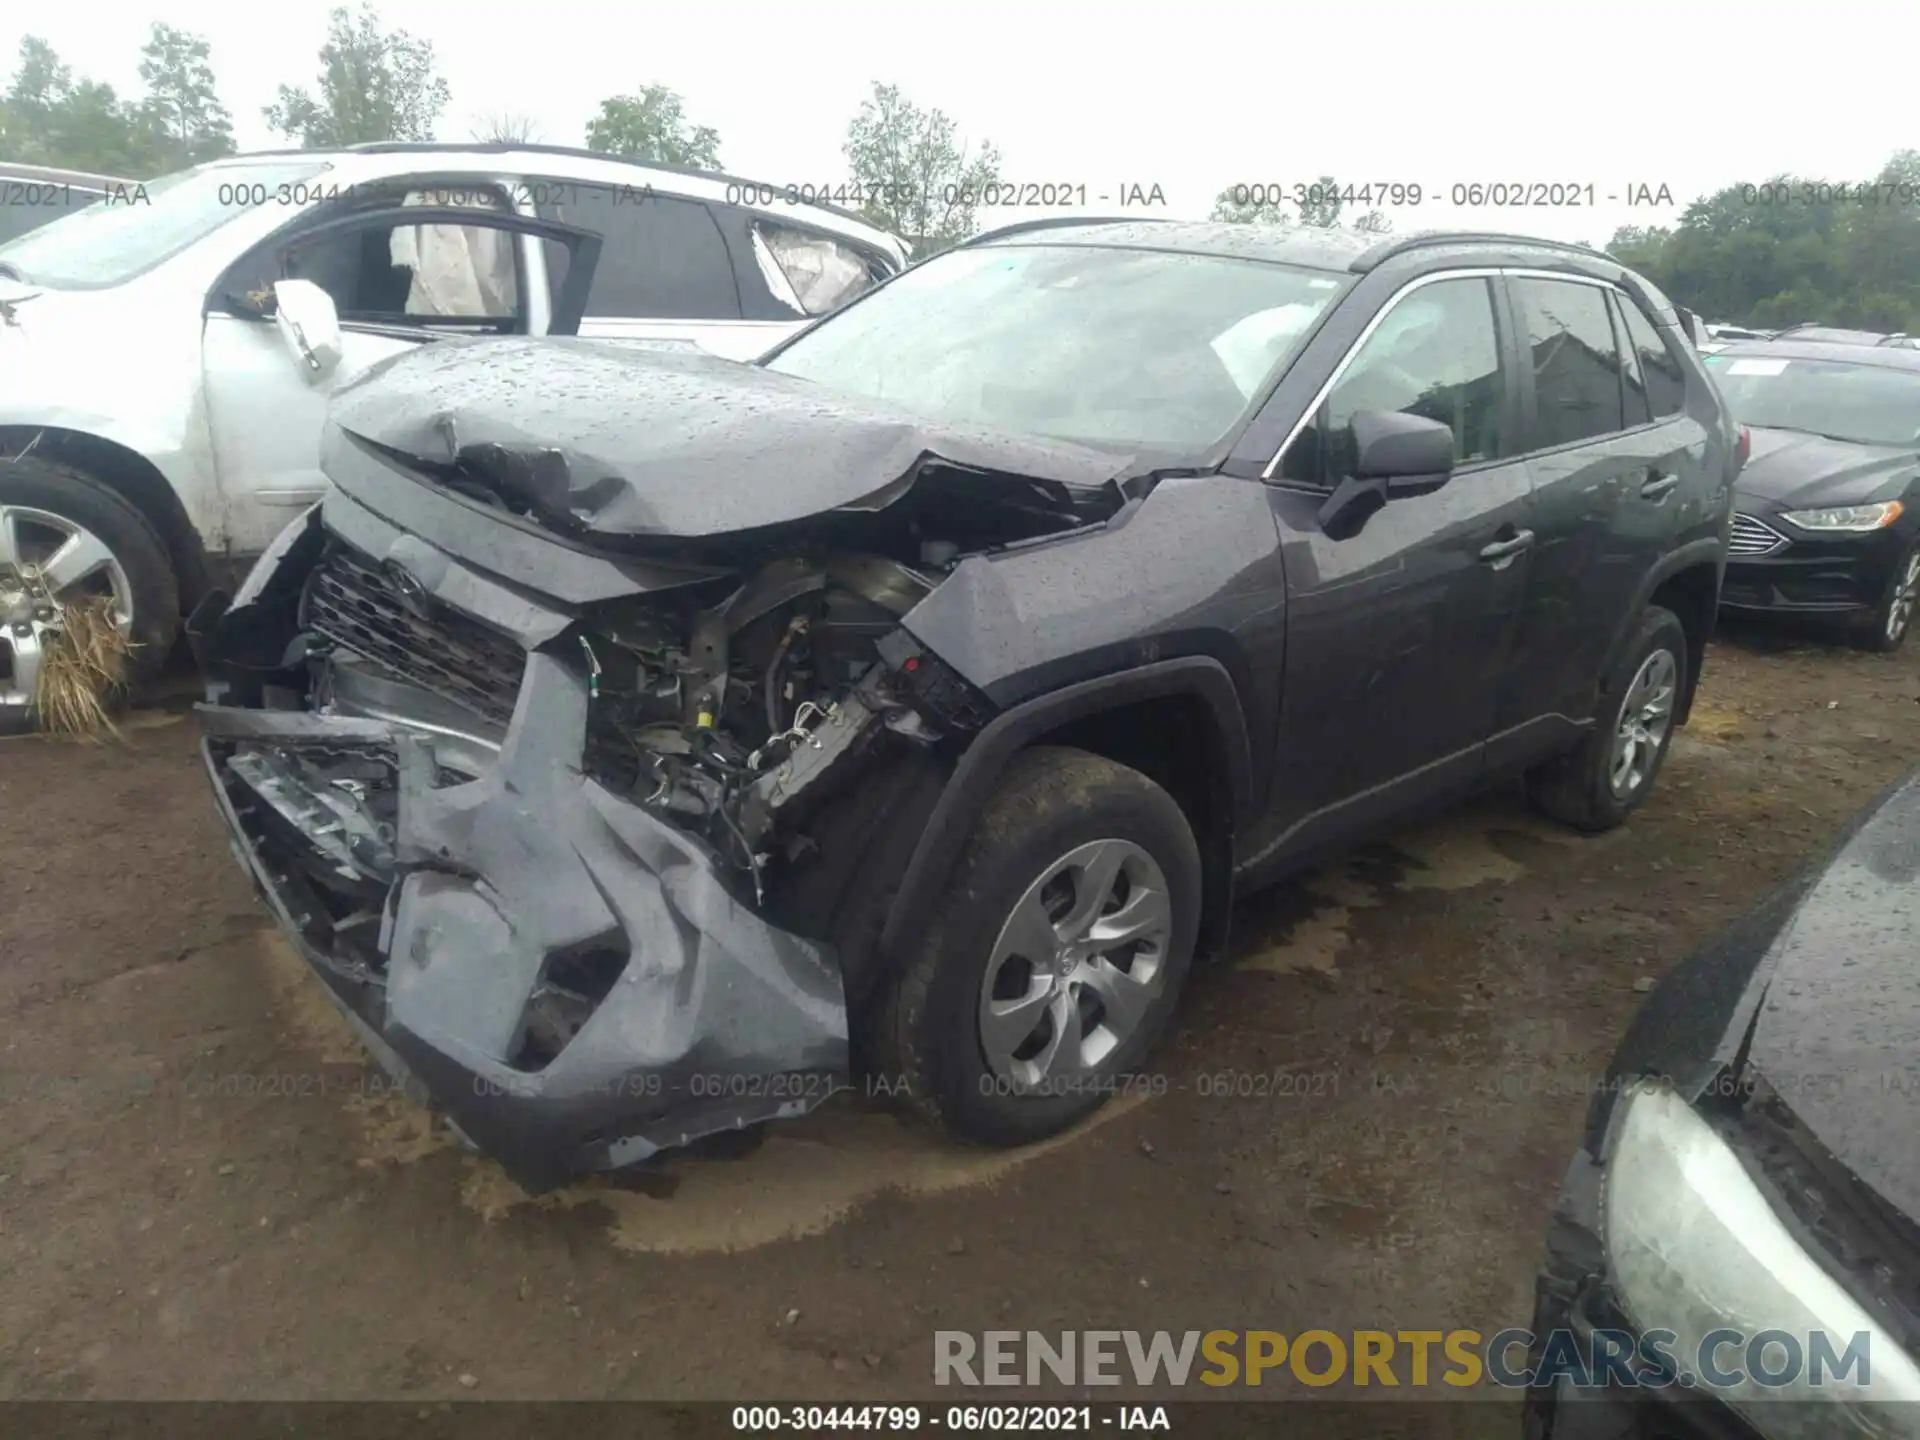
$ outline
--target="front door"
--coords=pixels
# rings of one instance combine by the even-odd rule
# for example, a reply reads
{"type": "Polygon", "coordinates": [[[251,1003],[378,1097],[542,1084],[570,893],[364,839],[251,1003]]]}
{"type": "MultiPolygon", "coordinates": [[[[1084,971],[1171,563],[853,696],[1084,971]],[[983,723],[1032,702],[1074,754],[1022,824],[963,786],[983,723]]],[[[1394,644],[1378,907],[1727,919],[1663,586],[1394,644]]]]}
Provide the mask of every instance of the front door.
{"type": "Polygon", "coordinates": [[[286,523],[326,491],[317,450],[330,393],[381,361],[426,342],[457,336],[575,333],[598,249],[598,238],[588,232],[472,203],[471,188],[454,197],[423,190],[363,213],[329,216],[282,231],[231,268],[208,298],[202,353],[209,427],[227,518],[228,547],[236,557],[260,553],[286,523]],[[288,351],[274,322],[271,285],[285,278],[310,278],[332,297],[341,320],[342,359],[326,375],[312,376],[288,351]],[[549,265],[553,293],[531,293],[521,235],[542,239],[566,263],[549,265]]]}
{"type": "Polygon", "coordinates": [[[1398,812],[1462,795],[1477,778],[1481,750],[1493,723],[1530,562],[1531,497],[1527,466],[1518,457],[1518,407],[1508,341],[1489,279],[1477,276],[1418,281],[1395,297],[1346,362],[1319,413],[1283,455],[1270,494],[1282,534],[1288,610],[1284,692],[1270,816],[1249,853],[1254,861],[1287,859],[1353,838],[1398,812]],[[1347,538],[1330,538],[1316,519],[1327,494],[1344,474],[1346,426],[1359,410],[1403,411],[1441,421],[1454,430],[1456,466],[1450,482],[1432,494],[1390,502],[1347,538]]]}

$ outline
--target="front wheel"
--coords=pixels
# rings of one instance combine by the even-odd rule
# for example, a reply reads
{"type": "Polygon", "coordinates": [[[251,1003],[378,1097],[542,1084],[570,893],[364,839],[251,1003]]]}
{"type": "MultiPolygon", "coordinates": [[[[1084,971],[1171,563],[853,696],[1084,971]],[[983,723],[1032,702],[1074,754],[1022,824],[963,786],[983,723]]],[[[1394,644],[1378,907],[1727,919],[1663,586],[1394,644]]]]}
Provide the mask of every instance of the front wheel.
{"type": "Polygon", "coordinates": [[[1603,688],[1590,731],[1577,749],[1527,773],[1527,792],[1536,806],[1552,817],[1589,833],[1618,827],[1648,796],[1669,748],[1681,697],[1686,694],[1688,655],[1685,630],[1671,610],[1649,606],[1612,682],[1603,688]]]}
{"type": "Polygon", "coordinates": [[[1859,634],[1859,642],[1864,648],[1881,652],[1890,652],[1899,649],[1907,639],[1916,608],[1920,603],[1920,542],[1916,542],[1896,563],[1875,612],[1859,634]]]}
{"type": "Polygon", "coordinates": [[[30,453],[0,461],[0,734],[31,729],[36,719],[35,699],[47,650],[60,634],[65,608],[81,601],[102,604],[131,644],[128,666],[130,687],[152,677],[164,663],[179,627],[179,589],[165,550],[142,516],[109,487],[71,466],[30,453]]]}
{"type": "Polygon", "coordinates": [[[1131,1072],[1152,1048],[1174,1011],[1196,944],[1202,891],[1200,853],[1183,811],[1164,790],[1139,772],[1085,751],[1043,746],[1017,755],[976,825],[950,885],[913,957],[884,988],[866,1021],[871,1059],[886,1089],[959,1138],[1000,1146],[1030,1143],[1062,1131],[1126,1088],[1131,1072]]]}

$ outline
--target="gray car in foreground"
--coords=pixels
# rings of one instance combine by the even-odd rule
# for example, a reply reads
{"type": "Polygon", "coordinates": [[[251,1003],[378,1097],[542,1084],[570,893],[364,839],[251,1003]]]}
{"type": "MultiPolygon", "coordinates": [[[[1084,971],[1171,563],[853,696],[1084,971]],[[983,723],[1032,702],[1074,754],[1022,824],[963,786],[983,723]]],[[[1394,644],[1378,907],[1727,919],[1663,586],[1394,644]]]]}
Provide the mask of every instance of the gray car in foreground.
{"type": "Polygon", "coordinates": [[[1913,1040],[1920,1015],[1913,960],[1920,947],[1920,770],[1883,792],[1825,854],[1666,976],[1636,1016],[1598,1091],[1555,1213],[1532,1329],[1501,1337],[1527,1347],[1529,1440],[1690,1436],[1744,1440],[1812,1436],[1920,1436],[1920,1148],[1915,1139],[1920,1076],[1913,1040]]]}
{"type": "Polygon", "coordinates": [[[627,1164],[704,1134],[803,1111],[863,1070],[962,1138],[1012,1145],[1059,1131],[1126,1086],[1170,1018],[1192,958],[1221,950],[1234,890],[1271,881],[1393,820],[1518,774],[1547,811],[1590,831],[1619,825],[1646,796],[1693,694],[1719,588],[1739,437],[1659,292],[1596,253],[1513,237],[1293,235],[1235,226],[1058,223],[1016,228],[923,262],[753,363],[517,338],[441,344],[387,364],[336,395],[321,448],[333,493],[282,535],[236,597],[203,603],[190,626],[214,687],[202,716],[210,774],[241,856],[296,943],[375,1049],[529,1185],[627,1164]]]}

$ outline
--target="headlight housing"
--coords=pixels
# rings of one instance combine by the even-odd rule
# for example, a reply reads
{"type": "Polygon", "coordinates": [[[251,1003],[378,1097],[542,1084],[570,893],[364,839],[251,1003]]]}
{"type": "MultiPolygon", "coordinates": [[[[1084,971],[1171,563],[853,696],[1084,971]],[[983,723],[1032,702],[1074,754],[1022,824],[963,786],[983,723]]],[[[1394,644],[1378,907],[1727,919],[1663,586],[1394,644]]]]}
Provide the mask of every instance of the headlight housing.
{"type": "Polygon", "coordinates": [[[1868,532],[1884,528],[1899,518],[1904,508],[1899,500],[1890,500],[1869,504],[1819,508],[1783,512],[1782,518],[1804,530],[1820,532],[1868,532]]]}
{"type": "MultiPolygon", "coordinates": [[[[1732,1149],[1692,1107],[1667,1087],[1642,1087],[1630,1093],[1608,1160],[1601,1221],[1616,1292],[1636,1327],[1674,1332],[1673,1358],[1682,1370],[1694,1370],[1712,1331],[1743,1331],[1742,1343],[1721,1346],[1711,1356],[1721,1373],[1746,1372],[1740,1384],[1701,1386],[1734,1407],[1771,1437],[1920,1435],[1920,1406],[1885,1403],[1920,1401],[1920,1368],[1858,1302],[1796,1241],[1732,1149]],[[1752,1378],[1745,1341],[1768,1329],[1793,1333],[1804,1347],[1811,1332],[1824,1331],[1837,1355],[1844,1355],[1856,1334],[1867,1333],[1867,1384],[1857,1364],[1843,1378],[1829,1371],[1819,1385],[1810,1384],[1810,1355],[1803,1355],[1797,1379],[1772,1386],[1752,1378]]],[[[1777,1351],[1768,1368],[1782,1369],[1777,1351]]]]}

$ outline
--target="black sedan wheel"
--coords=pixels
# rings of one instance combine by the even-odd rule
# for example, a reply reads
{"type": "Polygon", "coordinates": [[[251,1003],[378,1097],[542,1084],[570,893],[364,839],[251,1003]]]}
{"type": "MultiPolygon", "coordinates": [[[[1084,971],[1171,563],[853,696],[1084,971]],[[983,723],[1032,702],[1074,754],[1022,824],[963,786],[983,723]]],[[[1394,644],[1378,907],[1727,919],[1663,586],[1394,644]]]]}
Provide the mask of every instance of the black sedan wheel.
{"type": "Polygon", "coordinates": [[[1895,651],[1905,642],[1920,601],[1920,542],[1898,560],[1869,626],[1861,630],[1860,641],[1865,648],[1883,652],[1895,651]]]}

